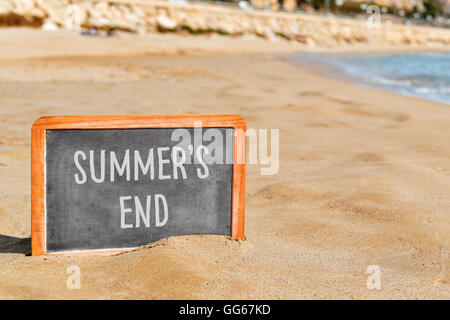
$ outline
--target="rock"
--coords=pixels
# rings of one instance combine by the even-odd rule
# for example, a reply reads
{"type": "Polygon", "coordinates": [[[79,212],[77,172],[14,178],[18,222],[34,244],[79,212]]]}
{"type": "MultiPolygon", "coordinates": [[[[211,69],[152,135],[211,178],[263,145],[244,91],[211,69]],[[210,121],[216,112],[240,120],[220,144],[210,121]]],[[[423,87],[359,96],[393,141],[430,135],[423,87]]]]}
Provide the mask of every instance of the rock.
{"type": "Polygon", "coordinates": [[[94,4],[94,5],[89,7],[88,10],[90,19],[98,19],[103,17],[108,18],[109,18],[110,14],[110,11],[108,11],[108,4],[104,2],[98,4],[94,4]]]}
{"type": "Polygon", "coordinates": [[[275,33],[279,33],[281,30],[280,24],[276,18],[272,17],[269,22],[271,30],[275,33]]]}
{"type": "Polygon", "coordinates": [[[46,20],[41,27],[43,30],[48,31],[55,31],[59,29],[58,25],[54,23],[54,22],[50,20],[46,20]]]}
{"type": "Polygon", "coordinates": [[[86,24],[87,22],[87,14],[85,8],[81,7],[78,5],[69,5],[66,10],[65,27],[70,30],[80,30],[82,26],[86,24]]]}
{"type": "Polygon", "coordinates": [[[275,34],[272,29],[268,26],[265,26],[264,29],[264,37],[273,42],[277,41],[277,38],[275,34]]]}
{"type": "Polygon", "coordinates": [[[188,20],[192,20],[197,28],[198,31],[206,31],[207,27],[207,23],[205,18],[204,15],[203,15],[200,14],[193,17],[189,17],[188,20]]]}
{"type": "Polygon", "coordinates": [[[215,16],[209,16],[206,18],[207,30],[211,32],[215,32],[217,31],[219,27],[217,19],[215,16]]]}
{"type": "Polygon", "coordinates": [[[254,34],[258,36],[263,37],[265,36],[264,29],[264,27],[261,22],[257,19],[253,19],[252,21],[252,25],[251,30],[254,34]]]}
{"type": "Polygon", "coordinates": [[[133,6],[132,8],[132,12],[141,22],[143,18],[144,19],[146,15],[144,10],[141,9],[141,8],[137,6],[133,6]]]}
{"type": "Polygon", "coordinates": [[[30,8],[27,12],[26,10],[25,15],[28,15],[34,18],[40,19],[44,19],[46,15],[45,12],[38,8],[34,7],[32,8],[30,8]]]}
{"type": "Polygon", "coordinates": [[[5,16],[9,14],[13,11],[14,7],[12,3],[13,2],[9,0],[5,0],[0,2],[0,16],[5,16]]]}
{"type": "Polygon", "coordinates": [[[67,5],[63,2],[65,1],[60,1],[52,0],[54,1],[44,0],[37,0],[36,5],[36,7],[42,10],[51,21],[59,26],[64,26],[67,14],[66,15],[67,9],[67,5]]]}
{"type": "Polygon", "coordinates": [[[305,39],[305,41],[308,47],[312,48],[316,47],[316,44],[314,40],[308,37],[308,38],[305,39]]]}
{"type": "Polygon", "coordinates": [[[206,31],[207,27],[206,21],[202,15],[191,14],[189,15],[185,13],[183,13],[178,16],[178,21],[180,25],[181,25],[187,30],[192,33],[200,33],[206,31]]]}
{"type": "Polygon", "coordinates": [[[89,18],[89,25],[100,29],[108,28],[112,27],[116,27],[112,20],[109,19],[104,17],[93,17],[89,18]]]}
{"type": "Polygon", "coordinates": [[[164,15],[159,15],[156,19],[157,25],[160,30],[165,31],[175,31],[175,30],[177,27],[177,22],[164,15]]]}
{"type": "Polygon", "coordinates": [[[42,15],[46,15],[43,11],[36,7],[35,1],[33,0],[14,0],[15,5],[16,5],[16,12],[25,15],[30,15],[42,17],[42,15]]]}
{"type": "Polygon", "coordinates": [[[293,22],[289,23],[289,28],[291,32],[295,34],[299,34],[300,32],[301,27],[300,23],[299,23],[296,21],[291,21],[293,22]]]}
{"type": "Polygon", "coordinates": [[[13,25],[25,25],[33,27],[37,27],[41,26],[45,17],[45,13],[39,9],[34,6],[34,0],[0,0],[0,25],[12,26],[13,25]]]}
{"type": "Polygon", "coordinates": [[[131,12],[127,12],[129,13],[125,13],[124,18],[128,23],[134,27],[143,24],[143,20],[138,16],[135,13],[131,12]]]}
{"type": "Polygon", "coordinates": [[[242,31],[242,33],[250,33],[252,28],[252,26],[249,20],[247,19],[240,19],[238,22],[242,31]]]}
{"type": "Polygon", "coordinates": [[[222,34],[235,35],[240,33],[237,26],[236,26],[231,19],[222,19],[224,20],[219,20],[217,28],[217,32],[222,34]]]}
{"type": "Polygon", "coordinates": [[[111,7],[110,5],[109,12],[112,19],[117,19],[122,17],[122,13],[119,8],[115,5],[112,5],[111,7]]]}

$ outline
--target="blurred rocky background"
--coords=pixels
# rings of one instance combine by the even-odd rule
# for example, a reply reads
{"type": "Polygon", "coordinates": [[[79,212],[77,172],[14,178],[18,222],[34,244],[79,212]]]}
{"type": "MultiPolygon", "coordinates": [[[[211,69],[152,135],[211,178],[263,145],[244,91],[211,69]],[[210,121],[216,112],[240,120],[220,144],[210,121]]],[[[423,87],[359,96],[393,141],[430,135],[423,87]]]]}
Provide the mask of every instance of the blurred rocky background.
{"type": "Polygon", "coordinates": [[[137,33],[168,32],[176,32],[184,34],[205,34],[214,33],[231,36],[252,35],[272,40],[286,40],[314,47],[334,47],[351,44],[364,43],[373,43],[395,45],[412,45],[434,47],[445,47],[450,45],[449,14],[450,0],[376,0],[368,2],[364,0],[259,0],[227,2],[141,0],[0,0],[0,26],[26,26],[54,30],[61,28],[76,30],[94,30],[93,35],[99,30],[119,30],[137,33]],[[427,27],[414,27],[417,25],[426,25],[427,27]]]}

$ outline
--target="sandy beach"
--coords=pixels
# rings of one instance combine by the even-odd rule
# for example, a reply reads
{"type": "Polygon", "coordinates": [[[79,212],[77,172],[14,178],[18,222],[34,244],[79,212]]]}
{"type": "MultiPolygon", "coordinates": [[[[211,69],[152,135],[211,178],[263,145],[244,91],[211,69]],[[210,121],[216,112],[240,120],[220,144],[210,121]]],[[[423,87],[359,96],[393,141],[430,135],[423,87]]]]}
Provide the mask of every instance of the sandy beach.
{"type": "MultiPolygon", "coordinates": [[[[78,33],[66,31],[49,32],[37,30],[12,28],[0,30],[0,236],[0,299],[374,299],[448,299],[450,295],[449,253],[450,239],[450,109],[448,105],[404,96],[324,77],[316,72],[296,67],[289,62],[289,54],[306,48],[282,41],[272,42],[248,36],[233,38],[216,35],[190,37],[163,34],[135,35],[120,33],[117,38],[82,37],[78,33]],[[117,114],[239,114],[246,120],[248,128],[280,129],[280,171],[274,176],[261,176],[259,165],[248,165],[246,187],[246,241],[234,241],[222,236],[183,236],[166,239],[131,252],[109,257],[30,257],[30,134],[33,121],[42,115],[79,115],[117,114]],[[81,268],[81,290],[68,290],[66,268],[75,264],[81,268]],[[369,290],[366,284],[370,264],[381,268],[381,290],[369,290]]],[[[403,50],[403,48],[352,46],[352,52],[403,50]]]]}

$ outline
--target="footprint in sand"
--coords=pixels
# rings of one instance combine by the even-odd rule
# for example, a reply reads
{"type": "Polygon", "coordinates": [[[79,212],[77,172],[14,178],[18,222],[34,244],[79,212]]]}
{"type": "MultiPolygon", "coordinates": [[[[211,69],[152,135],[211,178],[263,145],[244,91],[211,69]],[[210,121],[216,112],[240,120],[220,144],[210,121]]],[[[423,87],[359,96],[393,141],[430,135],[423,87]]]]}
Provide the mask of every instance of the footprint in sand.
{"type": "Polygon", "coordinates": [[[298,94],[299,96],[304,97],[320,97],[318,98],[326,99],[330,101],[344,105],[352,105],[357,106],[362,105],[358,102],[344,99],[325,94],[325,93],[317,91],[303,91],[298,94]]]}
{"type": "Polygon", "coordinates": [[[376,153],[366,152],[362,153],[356,153],[354,156],[355,160],[365,162],[381,162],[385,160],[382,156],[376,153]]]}
{"type": "Polygon", "coordinates": [[[254,200],[269,200],[277,203],[278,204],[294,202],[308,199],[309,200],[320,200],[327,199],[330,195],[327,193],[320,193],[316,192],[309,186],[301,186],[297,184],[290,182],[281,182],[277,183],[271,184],[261,189],[254,194],[249,196],[249,199],[254,200]]]}

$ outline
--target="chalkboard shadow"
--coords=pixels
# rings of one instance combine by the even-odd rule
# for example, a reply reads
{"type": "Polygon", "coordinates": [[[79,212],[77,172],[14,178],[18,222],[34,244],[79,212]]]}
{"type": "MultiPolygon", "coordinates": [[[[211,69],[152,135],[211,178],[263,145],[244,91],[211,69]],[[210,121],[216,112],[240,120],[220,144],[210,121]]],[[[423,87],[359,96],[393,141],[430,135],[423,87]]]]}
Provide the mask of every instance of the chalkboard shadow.
{"type": "Polygon", "coordinates": [[[16,253],[23,254],[28,256],[31,255],[31,239],[30,237],[24,238],[19,238],[0,234],[0,253],[16,253]]]}

